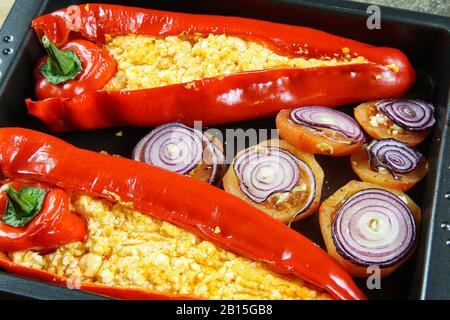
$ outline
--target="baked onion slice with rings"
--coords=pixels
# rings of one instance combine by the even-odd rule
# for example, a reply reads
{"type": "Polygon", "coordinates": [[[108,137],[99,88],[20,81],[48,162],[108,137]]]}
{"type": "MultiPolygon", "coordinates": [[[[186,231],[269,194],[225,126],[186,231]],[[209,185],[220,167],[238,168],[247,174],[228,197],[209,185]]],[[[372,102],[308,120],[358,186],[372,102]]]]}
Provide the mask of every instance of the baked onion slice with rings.
{"type": "Polygon", "coordinates": [[[249,203],[270,215],[274,218],[285,223],[289,223],[305,217],[315,212],[319,205],[324,174],[322,169],[315,159],[313,154],[300,151],[283,140],[272,139],[241,151],[237,154],[224,177],[223,184],[225,190],[249,203]]]}
{"type": "Polygon", "coordinates": [[[412,146],[415,146],[422,142],[430,132],[436,121],[434,114],[434,106],[430,103],[421,100],[407,99],[390,99],[386,100],[381,100],[364,103],[355,108],[354,113],[356,119],[359,123],[370,136],[375,139],[381,139],[392,138],[406,143],[412,146]]]}
{"type": "Polygon", "coordinates": [[[156,166],[212,184],[218,183],[226,169],[222,143],[219,139],[212,135],[204,133],[180,123],[175,122],[162,125],[156,128],[139,141],[133,151],[132,156],[133,160],[140,161],[156,166]]]}
{"type": "Polygon", "coordinates": [[[381,140],[373,140],[369,145],[361,147],[351,155],[351,165],[355,173],[359,176],[361,180],[396,189],[406,191],[410,189],[422,179],[426,175],[428,168],[428,162],[422,154],[414,148],[405,143],[392,139],[385,139],[381,140]]]}
{"type": "Polygon", "coordinates": [[[379,268],[381,277],[386,277],[402,265],[413,253],[417,246],[421,215],[420,208],[405,194],[398,190],[387,188],[374,184],[356,181],[350,181],[321,204],[319,211],[319,219],[321,231],[324,238],[328,253],[334,258],[354,277],[366,278],[373,274],[373,268],[379,268]]]}
{"type": "Polygon", "coordinates": [[[276,124],[281,138],[297,148],[311,153],[334,156],[343,156],[351,153],[364,143],[364,135],[359,125],[353,118],[342,112],[329,108],[317,106],[309,106],[290,110],[283,110],[277,115],[276,124]]]}

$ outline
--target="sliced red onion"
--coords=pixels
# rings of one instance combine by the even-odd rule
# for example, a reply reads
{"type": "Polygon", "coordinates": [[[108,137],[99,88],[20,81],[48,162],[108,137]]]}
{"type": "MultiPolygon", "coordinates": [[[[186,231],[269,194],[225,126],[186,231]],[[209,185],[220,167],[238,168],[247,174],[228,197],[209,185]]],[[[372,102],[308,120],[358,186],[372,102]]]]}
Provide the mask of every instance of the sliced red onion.
{"type": "Polygon", "coordinates": [[[294,109],[290,112],[290,120],[297,124],[305,125],[314,129],[328,129],[336,131],[342,134],[353,141],[353,143],[364,142],[364,137],[363,132],[357,122],[353,118],[342,112],[329,108],[317,106],[311,106],[309,107],[302,107],[294,109]]]}
{"type": "Polygon", "coordinates": [[[388,267],[394,265],[405,257],[413,246],[416,236],[416,224],[410,209],[399,197],[388,191],[376,188],[360,190],[346,200],[336,213],[332,226],[332,238],[338,253],[357,264],[361,266],[366,266],[376,265],[380,267],[388,267]]]}
{"type": "Polygon", "coordinates": [[[386,168],[396,178],[395,172],[401,174],[413,171],[418,165],[422,157],[421,153],[407,144],[393,139],[384,139],[382,140],[373,140],[368,146],[369,162],[373,170],[377,172],[380,167],[386,168]]]}
{"type": "Polygon", "coordinates": [[[264,147],[259,146],[249,149],[237,156],[234,162],[234,170],[239,180],[240,190],[256,203],[261,203],[268,199],[272,194],[283,192],[291,192],[298,183],[300,179],[308,179],[308,182],[311,186],[311,191],[308,199],[305,205],[298,211],[297,215],[307,209],[311,204],[314,198],[315,192],[315,178],[313,172],[306,163],[289,152],[276,146],[268,146],[264,147]],[[301,170],[307,172],[307,177],[301,177],[301,170]]]}
{"type": "Polygon", "coordinates": [[[210,139],[199,131],[180,123],[167,123],[156,128],[139,141],[133,151],[132,158],[137,161],[141,161],[181,174],[187,174],[197,167],[203,160],[207,165],[211,166],[212,172],[209,183],[213,183],[217,177],[217,168],[219,160],[224,158],[222,151],[211,142],[210,139]]]}
{"type": "Polygon", "coordinates": [[[402,128],[413,131],[420,131],[432,127],[436,121],[434,115],[434,106],[430,103],[421,100],[403,99],[391,99],[387,100],[381,100],[374,103],[377,109],[382,112],[395,123],[402,128]]]}
{"type": "Polygon", "coordinates": [[[225,157],[222,149],[214,142],[215,141],[210,140],[215,138],[211,136],[205,135],[203,137],[203,162],[210,166],[212,171],[211,176],[209,179],[208,183],[213,184],[217,183],[219,176],[219,172],[221,168],[225,165],[225,157]]]}

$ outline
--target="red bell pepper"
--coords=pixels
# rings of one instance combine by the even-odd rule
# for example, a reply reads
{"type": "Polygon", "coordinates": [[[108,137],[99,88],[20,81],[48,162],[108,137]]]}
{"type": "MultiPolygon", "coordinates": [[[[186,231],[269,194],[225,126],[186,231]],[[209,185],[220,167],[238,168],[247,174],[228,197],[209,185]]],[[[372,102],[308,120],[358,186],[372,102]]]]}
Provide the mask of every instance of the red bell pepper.
{"type": "Polygon", "coordinates": [[[117,62],[100,47],[92,42],[81,39],[77,39],[66,43],[62,46],[61,51],[65,52],[72,50],[79,59],[81,63],[82,71],[75,79],[67,81],[61,84],[53,84],[42,74],[41,69],[43,65],[47,62],[48,57],[43,57],[37,64],[34,73],[34,77],[36,82],[35,89],[35,94],[38,99],[45,99],[49,97],[55,97],[68,98],[83,94],[84,92],[101,89],[115,73],[117,69],[117,62]]]}
{"type": "Polygon", "coordinates": [[[152,126],[171,121],[180,121],[190,125],[196,120],[202,120],[205,125],[218,124],[273,115],[282,109],[308,105],[335,106],[358,101],[401,96],[406,92],[415,80],[414,72],[406,56],[396,49],[372,46],[305,27],[292,26],[243,18],[175,13],[103,4],[91,4],[80,6],[73,6],[36,18],[32,24],[39,37],[46,35],[59,46],[74,38],[82,37],[100,44],[105,41],[105,35],[116,35],[133,34],[159,36],[178,35],[182,33],[217,34],[232,35],[264,43],[277,53],[288,56],[309,58],[336,57],[344,59],[358,55],[366,58],[369,63],[299,69],[293,68],[252,71],[199,80],[188,84],[178,84],[142,90],[109,92],[93,88],[85,93],[67,98],[55,97],[39,101],[26,100],[29,112],[42,120],[54,131],[64,131],[78,129],[86,130],[121,125],[152,126]]]}
{"type": "Polygon", "coordinates": [[[69,199],[67,194],[63,190],[45,185],[33,183],[27,183],[12,181],[3,185],[0,194],[0,212],[3,217],[9,200],[4,188],[13,188],[13,190],[18,190],[24,187],[38,187],[47,190],[40,212],[27,225],[20,227],[15,227],[8,224],[3,221],[0,222],[0,251],[42,250],[46,250],[53,249],[65,244],[77,241],[82,241],[86,235],[86,225],[81,217],[71,212],[69,208],[69,199]]]}
{"type": "MultiPolygon", "coordinates": [[[[312,284],[325,289],[338,299],[365,299],[363,295],[346,272],[319,247],[305,237],[238,198],[208,184],[153,166],[123,158],[110,156],[77,148],[51,136],[25,129],[15,128],[2,128],[0,132],[0,168],[3,175],[15,179],[27,179],[55,185],[62,189],[89,194],[96,197],[102,197],[114,202],[119,201],[132,204],[136,210],[181,227],[238,254],[261,262],[278,273],[298,276],[312,284]]],[[[4,256],[0,260],[0,266],[12,272],[63,283],[68,280],[47,273],[16,265],[4,256]]],[[[113,296],[124,297],[125,290],[87,284],[81,284],[84,289],[113,296]]],[[[130,290],[132,296],[169,298],[174,297],[142,290],[130,290]]]]}

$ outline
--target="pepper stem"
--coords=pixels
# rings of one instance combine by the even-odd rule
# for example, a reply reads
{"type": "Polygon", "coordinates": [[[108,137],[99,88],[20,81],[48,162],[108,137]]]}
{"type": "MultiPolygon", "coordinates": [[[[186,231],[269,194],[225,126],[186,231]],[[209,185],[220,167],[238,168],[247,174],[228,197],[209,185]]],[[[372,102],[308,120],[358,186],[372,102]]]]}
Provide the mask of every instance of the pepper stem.
{"type": "Polygon", "coordinates": [[[73,71],[76,66],[76,62],[72,58],[56,47],[56,46],[48,37],[44,35],[42,39],[42,43],[49,56],[49,60],[52,66],[53,71],[58,74],[66,76],[72,71],[73,71]]]}
{"type": "Polygon", "coordinates": [[[26,215],[27,215],[31,214],[33,210],[36,206],[36,200],[32,195],[25,193],[21,193],[14,188],[9,185],[6,185],[3,190],[7,195],[9,199],[12,203],[14,207],[22,209],[21,210],[17,212],[22,212],[26,215]]]}

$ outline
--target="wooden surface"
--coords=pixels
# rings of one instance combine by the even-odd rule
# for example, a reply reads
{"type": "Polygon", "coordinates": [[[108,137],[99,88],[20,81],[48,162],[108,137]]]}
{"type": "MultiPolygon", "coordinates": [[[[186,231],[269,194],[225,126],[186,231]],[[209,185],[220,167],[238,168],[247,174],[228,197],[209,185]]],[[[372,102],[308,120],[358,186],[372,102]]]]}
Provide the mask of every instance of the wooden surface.
{"type": "Polygon", "coordinates": [[[0,28],[3,23],[11,7],[14,2],[14,0],[0,0],[0,28]]]}

